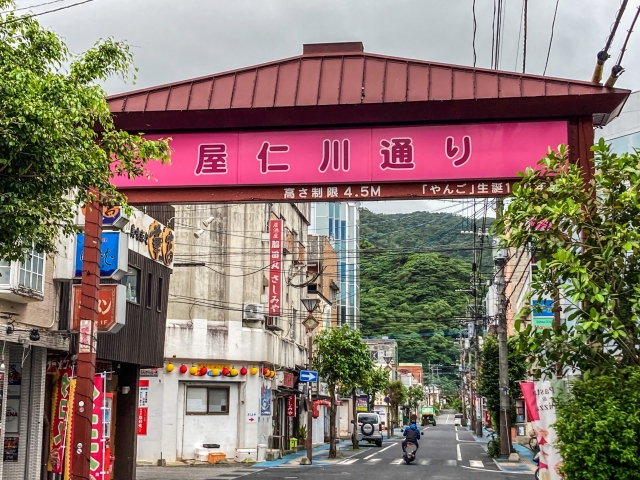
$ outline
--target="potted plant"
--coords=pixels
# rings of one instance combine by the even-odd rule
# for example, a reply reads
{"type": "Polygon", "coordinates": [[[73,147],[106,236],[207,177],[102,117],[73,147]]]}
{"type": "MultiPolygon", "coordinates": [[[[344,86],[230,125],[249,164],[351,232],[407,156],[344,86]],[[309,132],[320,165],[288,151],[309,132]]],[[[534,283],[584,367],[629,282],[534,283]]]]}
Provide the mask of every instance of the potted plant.
{"type": "Polygon", "coordinates": [[[304,450],[306,447],[307,430],[305,425],[301,425],[298,430],[298,442],[297,447],[298,451],[304,450]]]}

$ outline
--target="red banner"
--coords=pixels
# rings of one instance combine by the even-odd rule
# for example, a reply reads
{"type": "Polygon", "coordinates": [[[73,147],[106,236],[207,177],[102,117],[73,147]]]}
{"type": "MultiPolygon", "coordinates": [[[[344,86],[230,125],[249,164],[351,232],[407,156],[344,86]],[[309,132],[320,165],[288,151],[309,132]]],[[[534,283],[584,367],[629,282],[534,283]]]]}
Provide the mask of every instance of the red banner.
{"type": "Polygon", "coordinates": [[[287,397],[287,417],[295,417],[296,415],[296,397],[292,395],[287,397]]]}
{"type": "Polygon", "coordinates": [[[64,469],[65,455],[65,449],[67,441],[67,428],[69,415],[72,369],[68,368],[58,371],[58,376],[54,390],[54,397],[52,403],[52,422],[50,438],[49,471],[53,473],[63,473],[64,469]]]}
{"type": "Polygon", "coordinates": [[[138,424],[137,431],[137,435],[147,435],[148,415],[148,408],[142,407],[138,407],[137,424],[138,424]]]}
{"type": "Polygon", "coordinates": [[[269,232],[270,267],[269,280],[269,316],[274,316],[276,317],[281,315],[281,266],[284,236],[283,235],[283,220],[270,219],[269,232]]]}

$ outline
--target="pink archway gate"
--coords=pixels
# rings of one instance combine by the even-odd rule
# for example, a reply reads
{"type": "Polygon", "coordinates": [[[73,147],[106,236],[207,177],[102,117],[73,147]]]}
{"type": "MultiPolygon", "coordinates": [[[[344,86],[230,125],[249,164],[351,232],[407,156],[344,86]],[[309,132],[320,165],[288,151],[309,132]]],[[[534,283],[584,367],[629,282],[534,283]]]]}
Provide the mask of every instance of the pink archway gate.
{"type": "Polygon", "coordinates": [[[305,45],[302,56],[109,97],[108,101],[118,128],[145,132],[149,138],[171,138],[172,165],[150,165],[153,179],[140,178],[132,181],[117,177],[114,182],[132,203],[193,203],[208,202],[372,200],[386,199],[508,196],[519,171],[536,164],[548,151],[562,143],[569,144],[571,160],[584,162],[586,176],[594,126],[604,125],[619,112],[630,92],[585,82],[440,64],[364,53],[362,43],[305,45]]]}

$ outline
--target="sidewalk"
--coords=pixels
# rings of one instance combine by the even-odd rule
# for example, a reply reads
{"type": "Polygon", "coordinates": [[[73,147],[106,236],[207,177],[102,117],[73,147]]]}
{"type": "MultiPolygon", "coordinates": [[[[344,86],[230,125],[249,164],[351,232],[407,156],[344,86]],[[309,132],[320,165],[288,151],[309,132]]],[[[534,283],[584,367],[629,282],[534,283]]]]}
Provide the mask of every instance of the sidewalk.
{"type": "MultiPolygon", "coordinates": [[[[533,453],[527,448],[518,444],[512,444],[513,449],[520,455],[520,460],[516,462],[512,462],[505,458],[493,458],[494,463],[504,472],[513,473],[528,473],[535,472],[536,468],[537,468],[533,462],[533,453]]],[[[477,437],[473,431],[467,425],[466,429],[472,434],[475,441],[481,444],[482,448],[487,452],[487,446],[491,438],[488,431],[483,428],[483,437],[477,437]]]]}
{"type": "MultiPolygon", "coordinates": [[[[336,459],[329,459],[329,444],[324,444],[313,448],[312,463],[313,466],[326,466],[334,464],[344,459],[363,451],[362,445],[360,450],[351,450],[351,441],[339,441],[336,446],[339,452],[342,452],[344,458],[336,459]]],[[[259,462],[251,464],[252,467],[261,468],[283,466],[295,466],[300,465],[301,460],[307,456],[307,451],[303,451],[287,455],[280,459],[272,461],[259,462]]]]}

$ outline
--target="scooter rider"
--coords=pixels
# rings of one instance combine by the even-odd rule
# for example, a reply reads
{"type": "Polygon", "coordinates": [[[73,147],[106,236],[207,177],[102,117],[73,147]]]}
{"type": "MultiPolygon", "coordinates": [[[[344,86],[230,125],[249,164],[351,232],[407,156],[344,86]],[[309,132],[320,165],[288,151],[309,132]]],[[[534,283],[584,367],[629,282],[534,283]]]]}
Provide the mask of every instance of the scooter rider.
{"type": "Polygon", "coordinates": [[[411,443],[415,445],[417,450],[419,447],[418,440],[420,440],[421,434],[420,429],[417,427],[415,418],[412,418],[409,426],[404,430],[403,435],[405,438],[402,443],[403,452],[405,452],[407,443],[411,443]]]}

